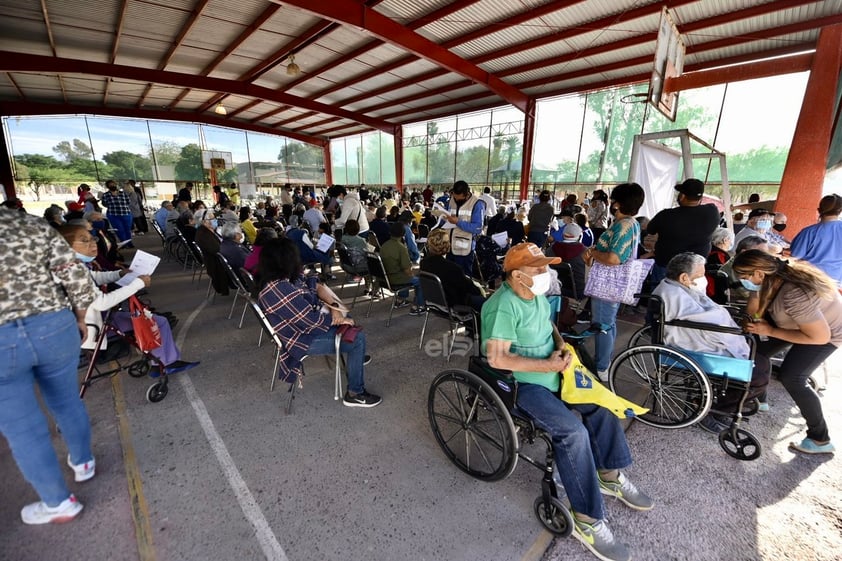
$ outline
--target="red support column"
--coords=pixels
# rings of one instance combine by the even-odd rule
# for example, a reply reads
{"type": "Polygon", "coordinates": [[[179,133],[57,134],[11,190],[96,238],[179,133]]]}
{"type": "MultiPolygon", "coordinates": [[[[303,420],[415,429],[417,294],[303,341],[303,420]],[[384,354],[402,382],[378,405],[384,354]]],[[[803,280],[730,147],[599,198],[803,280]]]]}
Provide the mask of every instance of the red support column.
{"type": "Polygon", "coordinates": [[[333,185],[332,168],[332,160],[330,142],[328,139],[323,146],[323,154],[325,174],[325,184],[329,186],[333,185]]]}
{"type": "Polygon", "coordinates": [[[827,157],[832,137],[837,98],[837,87],[842,67],[842,24],[822,28],[820,33],[799,117],[784,172],[775,208],[779,212],[783,212],[787,215],[792,237],[803,228],[816,222],[816,208],[821,197],[826,171],[827,157]]]}
{"type": "Polygon", "coordinates": [[[404,183],[403,176],[403,164],[402,125],[396,125],[394,131],[393,139],[394,143],[395,159],[395,174],[396,182],[395,187],[399,192],[403,192],[404,183]]]}
{"type": "Polygon", "coordinates": [[[520,187],[520,200],[530,200],[528,191],[530,182],[533,159],[533,154],[535,130],[536,101],[530,98],[525,115],[523,141],[523,148],[521,168],[520,187]]]}
{"type": "Polygon", "coordinates": [[[3,187],[5,192],[5,197],[7,200],[16,197],[14,174],[12,165],[10,152],[8,148],[8,140],[5,134],[5,128],[0,127],[0,183],[3,187]]]}

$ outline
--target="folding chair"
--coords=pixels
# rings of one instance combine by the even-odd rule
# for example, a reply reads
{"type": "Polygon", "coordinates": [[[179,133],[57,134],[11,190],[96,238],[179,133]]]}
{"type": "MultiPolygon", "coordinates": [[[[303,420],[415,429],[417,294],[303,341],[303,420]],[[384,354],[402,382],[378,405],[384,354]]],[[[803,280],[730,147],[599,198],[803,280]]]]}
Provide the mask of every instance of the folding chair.
{"type": "MultiPolygon", "coordinates": [[[[372,277],[373,285],[377,285],[377,289],[383,297],[383,289],[392,294],[392,301],[386,326],[389,327],[391,322],[392,314],[398,299],[398,292],[412,288],[414,286],[410,284],[391,285],[379,254],[372,252],[366,252],[366,257],[369,273],[372,277]]],[[[374,300],[370,300],[366,316],[369,317],[372,304],[374,300]]]]}
{"type": "MultiPolygon", "coordinates": [[[[247,302],[257,316],[263,330],[268,333],[276,347],[276,352],[274,356],[274,363],[270,385],[270,392],[274,391],[275,382],[278,376],[280,366],[279,362],[281,354],[285,347],[284,341],[274,331],[270,322],[257,302],[249,296],[247,302]]],[[[342,383],[341,369],[345,367],[344,361],[340,349],[342,334],[337,332],[335,340],[335,371],[334,400],[341,400],[344,394],[342,383]]],[[[290,415],[296,389],[302,382],[301,378],[304,373],[304,362],[308,357],[302,357],[302,374],[290,383],[289,395],[285,409],[285,414],[290,415]]]]}
{"type": "Polygon", "coordinates": [[[354,296],[351,307],[352,310],[359,295],[359,287],[363,280],[363,276],[366,272],[359,272],[352,261],[348,248],[343,244],[337,242],[336,247],[339,257],[340,266],[345,275],[344,281],[340,288],[340,292],[339,296],[341,297],[344,291],[344,287],[349,281],[350,277],[357,277],[358,279],[356,283],[354,296]]]}
{"type": "MultiPolygon", "coordinates": [[[[229,312],[228,319],[231,319],[238,297],[242,295],[242,296],[247,299],[251,296],[239,276],[234,272],[227,259],[221,252],[215,255],[229,278],[236,289],[231,308],[229,312]]],[[[248,303],[247,301],[243,309],[238,327],[238,329],[242,327],[248,303]]]]}
{"type": "Polygon", "coordinates": [[[426,310],[424,324],[422,328],[418,349],[422,348],[427,324],[430,312],[449,321],[450,344],[448,350],[447,359],[449,363],[455,340],[456,332],[459,326],[471,326],[473,332],[474,352],[478,353],[479,345],[478,332],[475,312],[471,307],[463,305],[452,305],[448,303],[444,289],[439,276],[421,270],[419,276],[421,288],[425,302],[426,310]]]}

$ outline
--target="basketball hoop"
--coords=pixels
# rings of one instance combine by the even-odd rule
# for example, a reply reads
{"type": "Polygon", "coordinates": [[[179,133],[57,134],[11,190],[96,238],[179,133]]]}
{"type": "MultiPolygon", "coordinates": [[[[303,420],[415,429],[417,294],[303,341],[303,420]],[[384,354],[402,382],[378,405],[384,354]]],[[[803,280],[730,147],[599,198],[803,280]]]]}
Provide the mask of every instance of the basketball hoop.
{"type": "Polygon", "coordinates": [[[634,93],[625,95],[620,98],[620,102],[625,104],[646,103],[648,100],[648,92],[643,92],[641,93],[634,93]]]}

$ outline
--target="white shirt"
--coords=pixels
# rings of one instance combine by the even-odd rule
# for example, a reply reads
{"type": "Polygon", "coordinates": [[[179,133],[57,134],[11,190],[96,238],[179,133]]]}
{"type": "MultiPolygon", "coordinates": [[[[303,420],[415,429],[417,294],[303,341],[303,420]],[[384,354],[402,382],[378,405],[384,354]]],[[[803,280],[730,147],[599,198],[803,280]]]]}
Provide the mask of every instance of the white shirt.
{"type": "Polygon", "coordinates": [[[479,199],[485,202],[485,216],[489,218],[495,216],[497,212],[497,206],[496,202],[492,196],[488,193],[484,193],[478,197],[479,199]]]}

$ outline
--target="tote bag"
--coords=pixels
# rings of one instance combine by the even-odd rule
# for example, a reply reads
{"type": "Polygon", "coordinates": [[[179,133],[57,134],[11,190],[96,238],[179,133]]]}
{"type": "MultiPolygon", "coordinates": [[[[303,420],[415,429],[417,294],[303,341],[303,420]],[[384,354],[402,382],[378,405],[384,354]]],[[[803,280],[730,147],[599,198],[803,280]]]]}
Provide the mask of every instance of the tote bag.
{"type": "Polygon", "coordinates": [[[603,300],[636,306],[639,300],[633,296],[640,292],[644,281],[655,261],[651,259],[630,259],[620,265],[610,266],[594,262],[588,275],[584,292],[585,295],[603,300]]]}
{"type": "Polygon", "coordinates": [[[147,352],[161,347],[162,343],[162,337],[158,326],[151,312],[146,308],[142,304],[134,295],[129,298],[130,315],[135,339],[138,347],[141,351],[147,352]]]}

